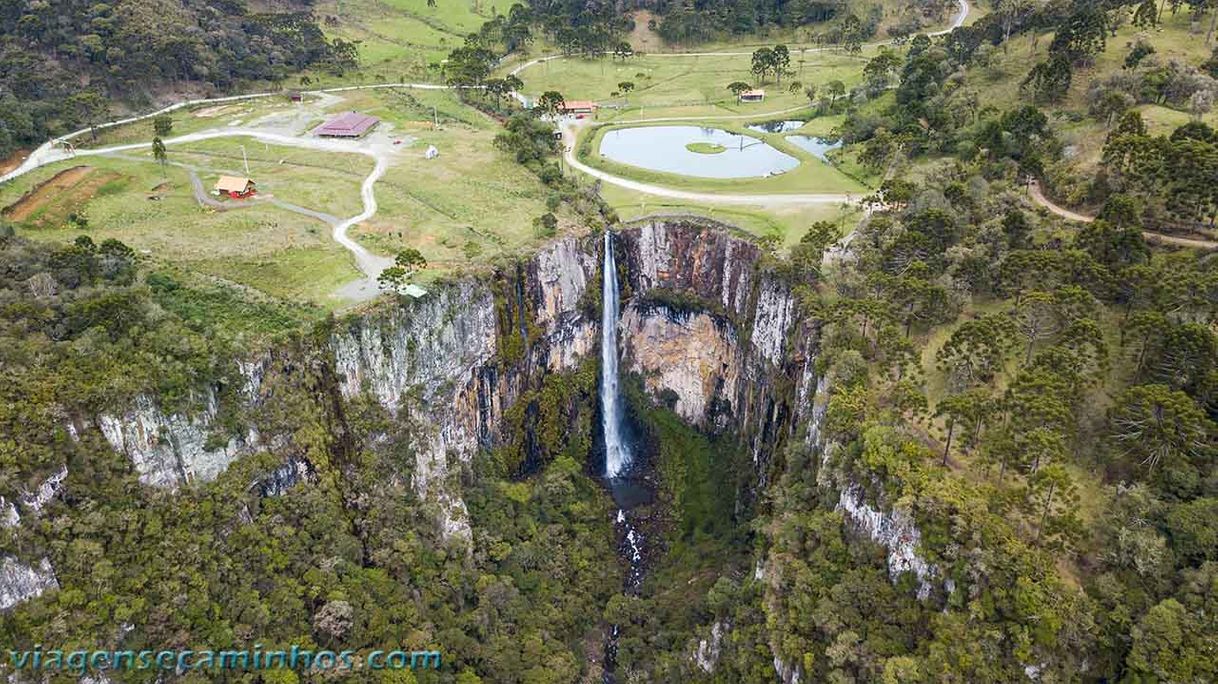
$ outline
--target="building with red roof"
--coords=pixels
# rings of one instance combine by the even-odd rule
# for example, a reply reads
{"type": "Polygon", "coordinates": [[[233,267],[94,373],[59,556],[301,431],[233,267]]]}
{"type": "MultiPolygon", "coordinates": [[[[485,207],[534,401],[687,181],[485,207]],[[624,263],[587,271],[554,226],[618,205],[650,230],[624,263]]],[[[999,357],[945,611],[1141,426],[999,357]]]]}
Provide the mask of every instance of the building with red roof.
{"type": "Polygon", "coordinates": [[[559,109],[559,114],[570,115],[583,115],[595,113],[598,107],[597,103],[593,101],[577,100],[565,101],[559,109]]]}
{"type": "Polygon", "coordinates": [[[351,138],[358,138],[364,135],[379,123],[379,118],[372,116],[352,111],[337,116],[327,121],[320,126],[313,130],[313,134],[322,137],[351,138]]]}

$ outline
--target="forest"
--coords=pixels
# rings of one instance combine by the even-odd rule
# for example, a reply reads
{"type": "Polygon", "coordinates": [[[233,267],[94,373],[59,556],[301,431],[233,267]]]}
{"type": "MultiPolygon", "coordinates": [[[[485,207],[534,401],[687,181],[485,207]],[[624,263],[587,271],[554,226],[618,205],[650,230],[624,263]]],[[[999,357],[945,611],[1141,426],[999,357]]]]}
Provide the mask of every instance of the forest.
{"type": "Polygon", "coordinates": [[[120,0],[110,3],[76,1],[12,0],[0,3],[0,158],[17,148],[35,146],[51,136],[111,120],[110,113],[132,107],[146,107],[173,92],[233,93],[252,83],[276,83],[312,65],[340,71],[356,66],[355,46],[340,39],[327,40],[311,9],[312,1],[295,2],[285,11],[263,12],[252,10],[244,0],[170,2],[159,0],[120,0]]]}

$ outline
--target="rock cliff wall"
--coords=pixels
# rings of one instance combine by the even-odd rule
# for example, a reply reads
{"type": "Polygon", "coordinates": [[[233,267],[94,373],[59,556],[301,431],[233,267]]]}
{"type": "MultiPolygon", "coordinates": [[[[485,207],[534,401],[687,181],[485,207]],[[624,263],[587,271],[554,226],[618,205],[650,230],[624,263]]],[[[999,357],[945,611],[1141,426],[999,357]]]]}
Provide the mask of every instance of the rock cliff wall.
{"type": "MultiPolygon", "coordinates": [[[[268,400],[268,376],[290,366],[297,373],[315,374],[311,384],[330,385],[341,403],[368,396],[393,415],[407,410],[422,428],[412,475],[412,487],[423,497],[438,504],[441,530],[450,538],[469,538],[470,532],[457,472],[478,450],[499,444],[505,411],[548,374],[572,370],[599,352],[600,240],[592,237],[556,240],[529,259],[486,276],[472,276],[434,286],[422,299],[385,299],[364,312],[341,320],[300,348],[279,349],[236,363],[237,391],[216,385],[201,388],[193,410],[166,411],[153,396],[140,396],[128,406],[96,416],[75,418],[66,426],[73,437],[95,428],[115,450],[127,456],[143,484],[171,490],[218,477],[239,457],[261,451],[283,452],[283,466],[255,484],[267,495],[278,495],[310,474],[284,427],[258,424],[258,407],[268,400]],[[238,429],[220,416],[243,415],[238,429]]],[[[761,252],[751,242],[695,221],[663,220],[627,226],[615,237],[629,303],[621,320],[623,367],[643,375],[648,391],[659,399],[676,395],[676,411],[692,424],[711,430],[736,430],[751,440],[757,457],[789,426],[791,394],[781,379],[804,367],[807,343],[791,345],[795,305],[789,286],[763,269],[761,252]],[[694,305],[682,308],[655,295],[672,294],[694,305]]]]}
{"type": "Polygon", "coordinates": [[[629,297],[621,318],[625,368],[642,376],[645,388],[659,401],[671,400],[675,411],[692,424],[710,431],[732,430],[740,434],[749,444],[758,467],[759,485],[764,485],[764,456],[789,434],[798,409],[795,377],[815,356],[817,336],[813,322],[800,320],[791,286],[764,264],[763,254],[754,244],[704,220],[646,220],[620,233],[629,297]]]}

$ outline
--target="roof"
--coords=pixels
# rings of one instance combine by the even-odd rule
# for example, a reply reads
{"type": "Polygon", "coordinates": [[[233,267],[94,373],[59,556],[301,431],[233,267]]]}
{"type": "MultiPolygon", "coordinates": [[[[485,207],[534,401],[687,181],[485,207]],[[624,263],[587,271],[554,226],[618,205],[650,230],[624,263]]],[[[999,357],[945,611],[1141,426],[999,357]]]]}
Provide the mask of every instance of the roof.
{"type": "Polygon", "coordinates": [[[587,100],[572,100],[564,102],[562,109],[566,110],[583,109],[596,109],[598,106],[596,102],[587,100]]]}
{"type": "Polygon", "coordinates": [[[227,176],[221,176],[215,185],[215,189],[226,192],[245,192],[250,184],[254,184],[253,179],[239,177],[227,176]]]}
{"type": "Polygon", "coordinates": [[[765,89],[751,89],[742,92],[740,97],[764,97],[765,93],[765,89]]]}
{"type": "Polygon", "coordinates": [[[342,137],[357,137],[361,136],[378,123],[380,118],[352,111],[337,116],[327,121],[312,132],[316,135],[342,137]]]}

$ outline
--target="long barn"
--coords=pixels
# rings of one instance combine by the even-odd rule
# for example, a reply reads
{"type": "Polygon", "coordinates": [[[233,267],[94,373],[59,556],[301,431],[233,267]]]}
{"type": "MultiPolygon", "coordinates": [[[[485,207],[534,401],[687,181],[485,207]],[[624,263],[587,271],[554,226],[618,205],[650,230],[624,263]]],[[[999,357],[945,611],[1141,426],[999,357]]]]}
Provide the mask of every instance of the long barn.
{"type": "Polygon", "coordinates": [[[358,138],[363,136],[380,122],[378,117],[352,111],[337,116],[327,121],[320,126],[313,130],[313,134],[320,137],[358,138]]]}

